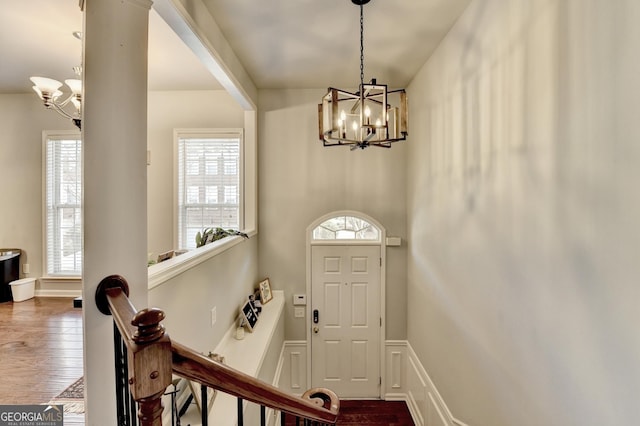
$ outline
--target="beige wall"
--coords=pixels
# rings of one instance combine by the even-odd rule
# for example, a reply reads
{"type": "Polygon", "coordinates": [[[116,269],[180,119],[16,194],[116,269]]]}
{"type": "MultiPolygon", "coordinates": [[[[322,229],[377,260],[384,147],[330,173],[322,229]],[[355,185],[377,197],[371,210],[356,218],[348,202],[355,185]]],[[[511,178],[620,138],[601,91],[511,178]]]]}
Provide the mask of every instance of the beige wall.
{"type": "MultiPolygon", "coordinates": [[[[76,130],[72,124],[55,113],[44,108],[35,94],[1,94],[0,100],[0,175],[3,180],[0,214],[0,247],[14,247],[23,249],[26,253],[21,263],[30,263],[31,278],[43,276],[42,179],[42,130],[76,130]]],[[[244,128],[244,114],[236,102],[224,91],[214,91],[174,91],[149,93],[148,112],[148,146],[151,153],[151,164],[148,168],[148,251],[155,255],[174,248],[173,237],[173,128],[204,128],[209,127],[244,128]]]]}
{"type": "Polygon", "coordinates": [[[2,180],[0,195],[0,247],[22,248],[21,264],[30,263],[30,277],[42,276],[43,253],[42,205],[43,201],[42,188],[42,130],[78,130],[71,122],[52,112],[45,109],[36,95],[32,94],[0,94],[0,176],[2,180]]]}
{"type": "Polygon", "coordinates": [[[204,354],[213,351],[224,335],[238,317],[239,309],[253,291],[254,284],[258,282],[257,273],[257,237],[244,241],[148,291],[149,306],[157,307],[165,311],[166,317],[163,323],[174,340],[204,354]],[[211,327],[211,310],[216,307],[216,324],[211,327]]]}
{"type": "MultiPolygon", "coordinates": [[[[362,212],[376,219],[386,228],[389,235],[405,237],[405,196],[404,186],[406,145],[399,143],[391,149],[370,148],[351,152],[347,147],[324,148],[317,138],[317,105],[324,93],[320,90],[260,90],[259,95],[259,272],[261,276],[269,277],[273,288],[285,290],[286,339],[305,339],[305,320],[294,318],[291,300],[293,293],[306,293],[306,229],[313,221],[330,212],[341,210],[353,210],[362,212]]],[[[404,246],[387,248],[387,339],[402,339],[406,337],[405,313],[406,309],[406,250],[404,246]]]]}
{"type": "Polygon", "coordinates": [[[640,193],[636,188],[640,177],[640,119],[640,61],[638,53],[640,4],[633,0],[604,1],[600,0],[475,0],[408,88],[411,104],[410,142],[408,146],[408,339],[455,416],[472,426],[609,425],[636,424],[640,411],[636,396],[640,387],[640,340],[638,336],[640,288],[638,284],[640,193]]]}
{"type": "Polygon", "coordinates": [[[148,168],[148,250],[154,259],[160,253],[177,248],[173,240],[173,234],[176,221],[174,217],[174,134],[174,128],[244,128],[244,112],[225,90],[216,91],[178,91],[150,92],[148,96],[148,148],[151,152],[151,164],[148,168]]]}

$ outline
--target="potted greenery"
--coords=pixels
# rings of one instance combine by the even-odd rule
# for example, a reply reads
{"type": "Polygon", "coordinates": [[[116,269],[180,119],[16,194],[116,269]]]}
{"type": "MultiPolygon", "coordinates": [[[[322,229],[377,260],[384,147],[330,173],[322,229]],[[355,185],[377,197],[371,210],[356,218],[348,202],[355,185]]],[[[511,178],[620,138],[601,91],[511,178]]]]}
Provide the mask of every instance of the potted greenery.
{"type": "Polygon", "coordinates": [[[226,230],[217,226],[216,228],[205,228],[202,232],[198,232],[195,237],[196,241],[196,247],[201,247],[205,245],[221,239],[228,236],[235,236],[233,235],[241,236],[248,239],[248,235],[242,232],[236,230],[230,229],[226,230]]]}

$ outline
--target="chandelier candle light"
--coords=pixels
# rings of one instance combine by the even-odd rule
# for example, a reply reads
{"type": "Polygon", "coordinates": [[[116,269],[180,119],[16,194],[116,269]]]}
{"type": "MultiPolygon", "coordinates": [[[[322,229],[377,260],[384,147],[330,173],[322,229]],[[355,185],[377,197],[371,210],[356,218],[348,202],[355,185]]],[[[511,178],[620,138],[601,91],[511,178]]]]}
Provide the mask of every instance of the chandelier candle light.
{"type": "Polygon", "coordinates": [[[375,78],[368,84],[364,84],[364,74],[363,7],[371,0],[350,0],[360,7],[360,79],[359,92],[353,93],[331,87],[318,106],[319,122],[319,137],[324,146],[334,146],[349,145],[352,150],[359,148],[363,149],[369,146],[374,146],[390,148],[392,143],[405,140],[408,134],[408,111],[407,97],[405,89],[387,91],[387,85],[377,83],[375,78]]]}
{"type": "Polygon", "coordinates": [[[54,110],[63,116],[69,119],[80,129],[81,127],[81,102],[82,82],[78,79],[68,79],[64,81],[71,91],[71,93],[63,102],[58,99],[64,94],[59,89],[63,84],[56,80],[50,78],[33,76],[29,78],[34,84],[33,89],[43,101],[46,108],[54,110]],[[63,108],[71,102],[75,108],[74,112],[70,114],[63,108]]]}
{"type": "MultiPolygon", "coordinates": [[[[63,93],[60,89],[63,83],[51,78],[34,76],[29,78],[34,83],[33,89],[44,103],[44,106],[57,112],[64,117],[69,119],[81,130],[82,94],[82,80],[78,79],[67,79],[65,82],[71,92],[66,99],[61,100],[63,93]],[[70,102],[75,108],[70,114],[65,108],[70,102]]],[[[76,76],[80,77],[82,73],[82,68],[78,66],[73,68],[76,76]]],[[[81,32],[73,32],[74,37],[81,39],[81,32]]]]}

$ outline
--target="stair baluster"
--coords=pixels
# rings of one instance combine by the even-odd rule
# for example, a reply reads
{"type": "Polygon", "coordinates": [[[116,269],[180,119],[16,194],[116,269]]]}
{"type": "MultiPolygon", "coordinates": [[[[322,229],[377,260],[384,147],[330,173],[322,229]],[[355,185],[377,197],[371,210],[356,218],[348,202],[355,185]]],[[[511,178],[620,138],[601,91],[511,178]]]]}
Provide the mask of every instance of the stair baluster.
{"type": "Polygon", "coordinates": [[[208,426],[208,413],[209,409],[208,405],[207,390],[208,390],[207,386],[201,384],[200,388],[201,392],[201,416],[202,426],[208,426]]]}
{"type": "MultiPolygon", "coordinates": [[[[172,374],[201,383],[201,400],[202,426],[208,426],[208,408],[207,387],[237,396],[237,425],[243,426],[243,410],[244,400],[261,405],[261,425],[266,425],[266,406],[281,410],[281,424],[285,426],[286,412],[305,418],[305,425],[335,424],[339,409],[339,399],[331,390],[318,388],[310,389],[301,397],[295,397],[257,379],[202,355],[170,339],[161,323],[165,316],[163,311],[154,308],[137,311],[128,298],[128,284],[122,276],[113,275],[101,280],[94,299],[98,308],[103,314],[114,316],[114,347],[116,378],[118,426],[162,426],[162,398],[172,381],[172,374]]],[[[300,417],[296,417],[296,425],[300,424],[300,417]]]]}
{"type": "Polygon", "coordinates": [[[116,391],[117,419],[119,426],[136,426],[137,422],[136,409],[137,411],[136,403],[131,394],[128,382],[128,361],[127,348],[114,321],[114,351],[115,369],[116,391]]]}

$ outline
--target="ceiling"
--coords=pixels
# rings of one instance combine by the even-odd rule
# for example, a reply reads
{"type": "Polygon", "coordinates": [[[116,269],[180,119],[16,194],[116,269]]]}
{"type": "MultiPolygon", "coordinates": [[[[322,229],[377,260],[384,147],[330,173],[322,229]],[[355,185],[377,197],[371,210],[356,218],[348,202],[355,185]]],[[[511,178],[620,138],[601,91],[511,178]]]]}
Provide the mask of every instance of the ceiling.
{"type": "MultiPolygon", "coordinates": [[[[326,88],[330,86],[342,88],[357,87],[360,81],[359,58],[359,8],[349,0],[203,0],[258,88],[326,88]]],[[[364,8],[365,82],[377,77],[378,82],[397,87],[404,87],[422,66],[471,0],[371,0],[364,8]]]]}
{"type": "MultiPolygon", "coordinates": [[[[203,0],[231,46],[258,88],[299,88],[356,87],[359,82],[359,7],[348,0],[203,0]]],[[[0,93],[24,93],[32,91],[28,76],[39,75],[61,80],[74,77],[72,67],[80,64],[82,44],[70,34],[82,29],[82,19],[77,0],[0,0],[0,93]]],[[[471,0],[372,0],[364,9],[365,81],[374,78],[393,87],[405,87],[471,0]]],[[[157,14],[151,11],[149,34],[149,90],[184,90],[217,89],[221,87],[157,14]]]]}
{"type": "MultiPolygon", "coordinates": [[[[0,0],[0,93],[32,93],[29,77],[34,75],[48,77],[63,81],[69,78],[75,78],[73,67],[81,63],[81,42],[72,36],[72,32],[82,30],[82,15],[78,6],[78,0],[0,0]]],[[[154,10],[150,13],[149,30],[149,66],[148,85],[151,90],[185,90],[222,89],[218,83],[180,39],[164,22],[154,10]]]]}

